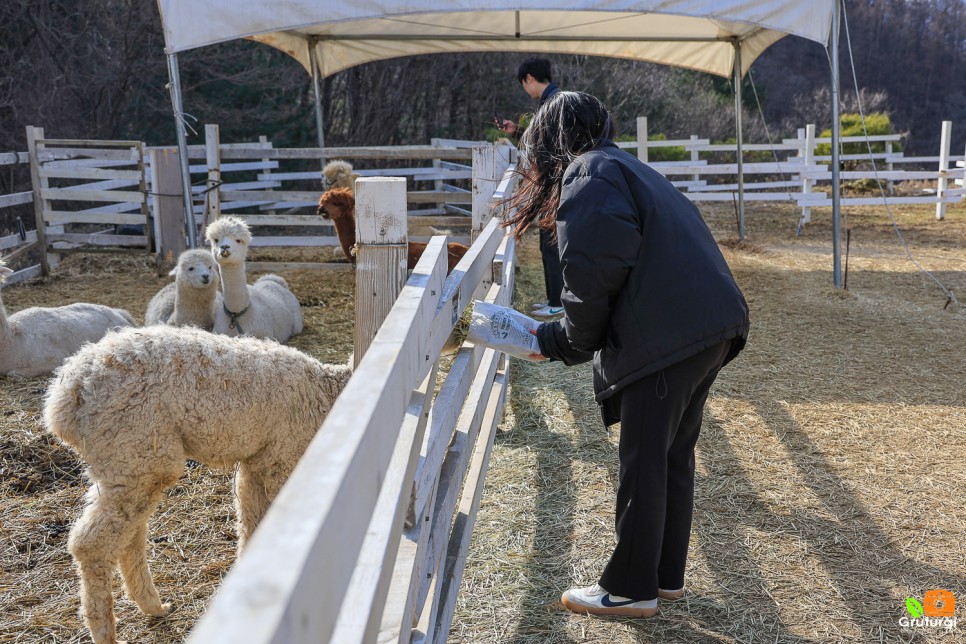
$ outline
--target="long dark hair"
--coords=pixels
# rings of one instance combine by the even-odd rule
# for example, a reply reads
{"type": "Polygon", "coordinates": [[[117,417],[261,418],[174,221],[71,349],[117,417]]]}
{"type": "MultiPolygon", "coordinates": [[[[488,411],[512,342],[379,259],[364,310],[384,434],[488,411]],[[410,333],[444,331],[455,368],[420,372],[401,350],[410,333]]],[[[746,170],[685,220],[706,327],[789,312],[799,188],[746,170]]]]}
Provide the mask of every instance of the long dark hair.
{"type": "Polygon", "coordinates": [[[610,113],[596,97],[586,93],[560,91],[540,108],[526,130],[521,140],[522,154],[519,186],[508,202],[511,210],[517,211],[503,222],[504,227],[514,226],[514,235],[519,239],[535,220],[541,228],[555,233],[555,221],[563,176],[570,164],[580,155],[598,146],[602,140],[612,138],[616,131],[610,113]]]}

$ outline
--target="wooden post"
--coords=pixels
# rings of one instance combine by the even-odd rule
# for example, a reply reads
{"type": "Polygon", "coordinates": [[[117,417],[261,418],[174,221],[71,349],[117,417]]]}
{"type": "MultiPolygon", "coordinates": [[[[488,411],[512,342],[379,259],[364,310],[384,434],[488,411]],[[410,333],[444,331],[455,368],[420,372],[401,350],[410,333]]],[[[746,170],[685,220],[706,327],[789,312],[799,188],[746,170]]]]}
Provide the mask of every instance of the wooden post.
{"type": "MultiPolygon", "coordinates": [[[[695,146],[690,149],[690,158],[692,165],[696,166],[700,163],[699,153],[695,146]]],[[[700,181],[700,176],[701,175],[697,174],[692,175],[692,180],[696,182],[700,181]]],[[[698,135],[690,135],[690,140],[694,141],[694,140],[698,139],[698,135]]],[[[691,144],[693,146],[696,144],[691,144]]]]}
{"type": "MultiPolygon", "coordinates": [[[[891,172],[894,168],[894,164],[892,160],[893,150],[894,152],[893,142],[890,140],[885,142],[886,162],[886,171],[891,172]]],[[[890,179],[886,182],[889,196],[895,196],[895,183],[890,179]]]]}
{"type": "MultiPolygon", "coordinates": [[[[806,172],[812,169],[814,162],[815,140],[815,130],[816,126],[813,124],[808,124],[805,129],[805,137],[803,154],[804,158],[804,164],[803,168],[806,172]]],[[[804,224],[810,223],[811,207],[806,206],[802,208],[802,214],[799,226],[799,233],[804,224]]],[[[811,193],[814,181],[805,177],[802,183],[802,192],[803,196],[811,193]]]]}
{"type": "Polygon", "coordinates": [[[648,141],[648,126],[647,117],[637,117],[637,131],[638,157],[641,162],[648,163],[648,149],[647,145],[648,141]]]}
{"type": "Polygon", "coordinates": [[[358,365],[382,323],[395,302],[406,281],[408,248],[407,225],[407,195],[405,178],[392,177],[364,177],[355,181],[355,211],[357,236],[355,310],[354,363],[358,365]]]}
{"type": "Polygon", "coordinates": [[[206,187],[208,191],[204,197],[205,209],[203,219],[203,228],[221,216],[220,194],[221,173],[220,166],[220,132],[218,124],[205,124],[205,143],[206,161],[208,172],[206,187]]]}
{"type": "Polygon", "coordinates": [[[42,197],[42,191],[50,186],[48,179],[40,176],[40,164],[38,152],[43,149],[43,144],[38,144],[44,137],[44,129],[27,125],[26,131],[33,193],[33,200],[38,243],[40,250],[40,260],[42,275],[47,276],[50,272],[50,263],[47,252],[44,215],[45,211],[50,209],[50,202],[42,197]]]}
{"type": "MultiPolygon", "coordinates": [[[[259,143],[264,145],[269,143],[266,135],[259,135],[259,143]]],[[[275,208],[271,208],[266,211],[268,215],[273,215],[277,214],[277,210],[275,208]]],[[[271,168],[267,168],[260,171],[267,176],[272,174],[271,168]]],[[[260,160],[264,163],[268,163],[272,160],[268,158],[263,158],[260,160]]],[[[266,188],[266,191],[269,192],[273,191],[273,188],[266,188]]],[[[265,147],[271,147],[270,145],[265,147]]]]}
{"type": "Polygon", "coordinates": [[[156,236],[158,245],[157,266],[160,273],[162,262],[174,263],[179,255],[186,249],[186,239],[183,192],[180,159],[175,148],[150,150],[153,179],[156,236]]]}
{"type": "Polygon", "coordinates": [[[950,156],[952,121],[943,121],[942,126],[939,170],[939,174],[937,182],[937,194],[936,220],[945,220],[946,205],[942,200],[947,185],[950,156]]]}
{"type": "MultiPolygon", "coordinates": [[[[503,165],[499,160],[498,147],[493,144],[484,144],[473,148],[472,173],[472,217],[471,242],[475,241],[492,217],[491,201],[503,174],[503,165]]],[[[488,291],[493,282],[493,271],[491,266],[485,270],[481,281],[475,291],[475,299],[482,299],[488,291]]]]}

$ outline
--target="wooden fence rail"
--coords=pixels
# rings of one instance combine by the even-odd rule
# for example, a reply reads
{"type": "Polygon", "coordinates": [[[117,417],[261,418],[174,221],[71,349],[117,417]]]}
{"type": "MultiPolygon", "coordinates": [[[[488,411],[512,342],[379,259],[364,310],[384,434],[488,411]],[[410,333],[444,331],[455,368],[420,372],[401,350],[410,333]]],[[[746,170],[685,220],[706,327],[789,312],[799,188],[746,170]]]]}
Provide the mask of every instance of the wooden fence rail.
{"type": "MultiPolygon", "coordinates": [[[[205,143],[188,147],[198,225],[225,212],[242,217],[254,230],[253,246],[312,248],[338,245],[332,225],[313,213],[321,189],[319,170],[306,168],[320,159],[342,158],[372,166],[356,170],[361,177],[394,176],[407,178],[411,238],[425,240],[437,231],[466,226],[474,198],[464,186],[473,176],[472,147],[479,143],[435,138],[432,145],[279,149],[264,137],[255,142],[221,143],[216,125],[207,125],[205,143]]],[[[0,237],[0,251],[16,260],[38,246],[68,248],[113,248],[123,252],[151,247],[158,256],[171,260],[185,247],[180,183],[164,175],[181,172],[178,164],[171,161],[175,148],[143,148],[141,166],[133,167],[135,147],[113,150],[108,146],[92,156],[90,141],[64,140],[36,146],[34,188],[0,196],[0,211],[31,204],[45,214],[52,240],[47,240],[43,229],[0,237]],[[114,235],[114,227],[136,225],[148,218],[142,239],[114,235]],[[99,228],[92,233],[71,231],[83,222],[99,228]]],[[[873,194],[864,196],[843,195],[841,205],[935,204],[937,218],[944,218],[947,205],[964,200],[964,158],[950,151],[951,122],[942,122],[941,148],[936,156],[906,157],[898,149],[899,135],[842,138],[842,144],[865,144],[879,146],[874,153],[841,154],[843,161],[863,165],[840,172],[842,181],[878,180],[884,184],[886,196],[873,194]],[[895,184],[914,181],[930,186],[917,194],[896,196],[895,184]]],[[[802,209],[802,223],[808,223],[812,208],[832,205],[826,189],[832,177],[826,157],[815,152],[830,139],[817,137],[812,125],[801,129],[796,137],[773,143],[744,144],[745,200],[750,201],[789,201],[802,209]]],[[[617,143],[620,147],[634,150],[694,201],[732,201],[738,189],[734,144],[717,144],[697,136],[674,140],[648,140],[647,118],[639,117],[637,140],[617,143]],[[682,148],[685,159],[665,162],[652,157],[662,148],[682,148]]],[[[0,153],[0,167],[28,164],[31,153],[0,153]]],[[[252,269],[299,267],[326,268],[343,264],[305,263],[253,264],[252,269]]],[[[44,266],[25,268],[11,276],[12,283],[40,274],[44,266]]],[[[60,257],[52,252],[45,255],[46,269],[60,257]]]]}
{"type": "MultiPolygon", "coordinates": [[[[493,438],[505,402],[507,359],[494,350],[463,344],[440,385],[436,387],[441,349],[481,284],[490,281],[485,299],[506,305],[511,301],[515,260],[513,239],[505,234],[493,205],[512,190],[514,171],[507,167],[496,181],[479,179],[491,196],[479,218],[486,221],[469,250],[450,275],[446,276],[446,237],[435,236],[372,339],[355,345],[365,350],[353,376],[315,438],[191,636],[190,642],[279,642],[446,641],[493,438]]],[[[385,179],[363,178],[356,183],[361,252],[387,267],[400,264],[392,255],[405,233],[406,208],[403,193],[385,179]],[[364,232],[385,229],[389,244],[364,232]],[[367,249],[366,239],[378,242],[367,249]]],[[[371,302],[357,306],[357,329],[366,329],[380,306],[371,302]]],[[[484,164],[498,163],[494,145],[471,152],[490,157],[484,164]]]]}

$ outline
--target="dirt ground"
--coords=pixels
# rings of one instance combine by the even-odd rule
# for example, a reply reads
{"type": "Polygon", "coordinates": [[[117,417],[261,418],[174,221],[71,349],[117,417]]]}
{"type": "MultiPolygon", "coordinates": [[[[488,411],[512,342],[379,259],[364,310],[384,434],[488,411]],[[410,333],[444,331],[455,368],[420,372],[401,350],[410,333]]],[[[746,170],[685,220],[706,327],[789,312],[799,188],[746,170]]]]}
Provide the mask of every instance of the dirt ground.
{"type": "MultiPolygon", "coordinates": [[[[931,208],[900,209],[892,213],[914,258],[932,277],[909,260],[884,209],[866,208],[846,212],[849,243],[847,290],[832,287],[829,214],[820,208],[800,237],[794,233],[799,213],[789,205],[749,204],[746,242],[736,242],[734,209],[728,206],[701,206],[751,306],[753,328],[747,350],[721,373],[709,403],[698,455],[695,515],[685,601],[662,604],[659,616],[648,620],[602,619],[572,615],[557,603],[562,589],[595,582],[613,543],[613,509],[617,462],[617,432],[600,426],[588,368],[513,362],[507,416],[498,433],[450,642],[966,642],[966,619],[954,630],[899,626],[907,597],[921,598],[930,589],[948,589],[966,604],[966,467],[966,324],[964,306],[950,302],[939,283],[966,302],[966,207],[949,208],[946,221],[936,222],[931,208]]],[[[82,642],[87,635],[77,618],[77,584],[66,549],[67,530],[79,511],[84,486],[80,461],[44,433],[38,419],[47,379],[0,380],[0,642],[82,642]]],[[[116,588],[119,637],[139,642],[183,641],[235,558],[230,474],[192,465],[149,525],[149,558],[160,593],[178,609],[164,620],[146,618],[116,588]]],[[[48,280],[2,290],[8,312],[85,300],[126,308],[140,320],[150,297],[170,278],[156,278],[150,261],[74,255],[48,280]]],[[[352,349],[353,279],[348,267],[344,270],[283,272],[303,306],[307,330],[291,344],[323,360],[342,362],[352,349]]],[[[542,283],[535,238],[522,244],[516,301],[521,309],[540,298],[542,283]]]]}

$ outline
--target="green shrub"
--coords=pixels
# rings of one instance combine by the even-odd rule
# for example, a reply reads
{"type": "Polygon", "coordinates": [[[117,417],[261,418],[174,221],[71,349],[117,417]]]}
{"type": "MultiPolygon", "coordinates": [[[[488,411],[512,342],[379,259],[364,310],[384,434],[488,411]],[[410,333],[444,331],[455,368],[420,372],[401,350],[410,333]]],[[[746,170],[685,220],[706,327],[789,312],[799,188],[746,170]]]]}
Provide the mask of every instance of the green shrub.
{"type": "MultiPolygon", "coordinates": [[[[670,146],[668,147],[648,148],[648,157],[649,161],[659,162],[680,161],[689,160],[690,156],[686,149],[682,146],[670,146]]],[[[614,142],[638,141],[636,135],[631,135],[627,134],[618,136],[614,142]]],[[[662,133],[657,133],[649,136],[649,141],[667,141],[667,136],[662,133]]],[[[626,151],[636,154],[637,148],[626,148],[626,151]]]]}
{"type": "MultiPolygon", "coordinates": [[[[863,137],[867,131],[869,136],[893,134],[891,121],[888,115],[884,113],[872,113],[865,116],[865,128],[860,114],[849,113],[840,115],[840,134],[841,138],[850,137],[863,137]]],[[[871,146],[873,153],[881,153],[885,151],[885,142],[878,141],[874,142],[858,142],[842,144],[842,154],[867,154],[871,146]]],[[[824,143],[816,146],[816,156],[830,156],[832,152],[830,143],[824,143]]],[[[827,138],[832,136],[830,127],[819,134],[819,138],[827,138]]],[[[896,141],[893,145],[893,151],[900,152],[902,146],[896,141]]],[[[851,162],[846,165],[853,167],[859,162],[851,162]]]]}

